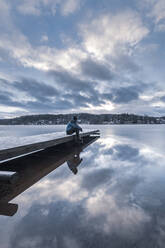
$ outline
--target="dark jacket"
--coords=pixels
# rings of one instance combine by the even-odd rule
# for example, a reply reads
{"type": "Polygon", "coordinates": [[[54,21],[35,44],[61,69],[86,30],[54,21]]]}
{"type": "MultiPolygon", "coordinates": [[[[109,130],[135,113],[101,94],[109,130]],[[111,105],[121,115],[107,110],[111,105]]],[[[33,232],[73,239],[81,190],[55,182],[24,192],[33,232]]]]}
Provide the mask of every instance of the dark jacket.
{"type": "Polygon", "coordinates": [[[82,129],[77,123],[75,120],[71,120],[67,125],[66,130],[66,132],[68,132],[72,130],[77,129],[81,131],[82,131],[82,129]]]}

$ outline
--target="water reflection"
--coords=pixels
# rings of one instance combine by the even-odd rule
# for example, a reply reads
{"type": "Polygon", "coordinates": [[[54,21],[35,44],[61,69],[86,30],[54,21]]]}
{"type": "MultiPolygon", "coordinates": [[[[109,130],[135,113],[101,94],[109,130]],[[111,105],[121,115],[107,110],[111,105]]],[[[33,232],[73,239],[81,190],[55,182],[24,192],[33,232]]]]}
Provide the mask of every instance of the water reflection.
{"type": "MultiPolygon", "coordinates": [[[[75,159],[75,154],[78,155],[77,151],[65,160],[65,165],[52,172],[41,180],[30,189],[17,197],[17,202],[20,206],[19,214],[13,216],[13,227],[9,221],[4,229],[10,228],[10,238],[4,238],[2,229],[0,227],[2,241],[8,247],[65,247],[63,248],[72,247],[93,247],[100,248],[105,247],[152,248],[156,247],[163,248],[165,239],[165,213],[164,211],[165,199],[164,189],[165,185],[165,171],[164,154],[161,149],[155,148],[155,143],[153,145],[148,145],[148,140],[143,139],[143,143],[136,138],[137,133],[135,128],[131,138],[126,135],[126,130],[124,130],[124,135],[120,136],[115,133],[111,127],[107,127],[104,133],[104,127],[101,132],[103,136],[81,153],[76,161],[83,159],[78,167],[79,171],[75,177],[68,167],[67,161],[75,159]]],[[[165,132],[162,131],[160,143],[165,142],[165,132]]],[[[4,219],[0,218],[2,225],[4,219]]],[[[129,127],[125,127],[129,131],[129,127]]]]}
{"type": "Polygon", "coordinates": [[[80,154],[77,150],[76,153],[77,154],[75,154],[68,160],[67,161],[68,166],[71,171],[75,174],[79,173],[78,172],[77,166],[78,167],[79,166],[83,159],[81,157],[80,159],[80,154]]]}

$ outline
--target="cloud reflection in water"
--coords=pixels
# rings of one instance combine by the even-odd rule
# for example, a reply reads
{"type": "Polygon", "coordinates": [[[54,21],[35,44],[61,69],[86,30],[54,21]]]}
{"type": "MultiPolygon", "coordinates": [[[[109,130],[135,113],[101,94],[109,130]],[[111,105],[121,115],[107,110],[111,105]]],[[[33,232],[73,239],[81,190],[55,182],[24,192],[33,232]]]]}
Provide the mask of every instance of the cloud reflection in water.
{"type": "Polygon", "coordinates": [[[105,137],[97,141],[81,154],[83,161],[79,166],[79,170],[76,176],[72,174],[66,164],[60,167],[19,197],[18,200],[22,209],[22,217],[18,216],[11,239],[11,247],[88,247],[124,247],[157,247],[163,247],[163,242],[165,235],[165,226],[164,224],[165,216],[163,208],[165,201],[164,193],[162,189],[164,188],[164,169],[163,158],[150,147],[152,154],[151,159],[143,149],[148,146],[144,142],[143,146],[134,140],[125,137],[120,139],[116,136],[112,134],[111,136],[113,141],[110,146],[105,137]]]}

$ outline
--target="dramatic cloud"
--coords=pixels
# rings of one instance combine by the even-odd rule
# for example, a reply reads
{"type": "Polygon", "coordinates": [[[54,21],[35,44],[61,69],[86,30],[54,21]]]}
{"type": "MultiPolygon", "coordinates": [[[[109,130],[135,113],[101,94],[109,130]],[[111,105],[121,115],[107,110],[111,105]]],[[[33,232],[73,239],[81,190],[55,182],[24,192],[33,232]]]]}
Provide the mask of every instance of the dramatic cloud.
{"type": "MultiPolygon", "coordinates": [[[[1,228],[1,242],[3,246],[14,247],[66,247],[94,247],[101,246],[108,247],[110,243],[114,247],[121,247],[124,243],[130,248],[135,244],[140,247],[142,243],[144,247],[156,247],[159,243],[163,248],[164,232],[164,188],[164,146],[159,147],[149,139],[149,132],[143,133],[142,141],[138,141],[142,133],[140,127],[135,129],[140,133],[134,133],[135,127],[125,126],[122,129],[110,126],[107,137],[107,129],[102,126],[102,138],[92,145],[87,148],[81,155],[83,161],[76,176],[72,174],[65,164],[41,180],[35,185],[15,199],[19,205],[19,211],[12,221],[6,222],[6,217],[1,217],[1,224],[5,224],[1,228]],[[140,167],[142,159],[146,159],[145,160],[140,167]],[[124,136],[119,138],[119,134],[125,135],[124,136]],[[151,241],[148,246],[148,240],[151,241]]],[[[153,133],[153,128],[146,127],[149,128],[153,133]]]]}
{"type": "Polygon", "coordinates": [[[131,86],[126,88],[122,87],[118,89],[114,90],[114,94],[115,93],[112,100],[114,101],[112,102],[119,103],[127,103],[133,100],[137,100],[139,96],[138,93],[137,89],[131,86]]]}
{"type": "MultiPolygon", "coordinates": [[[[97,209],[98,213],[94,216],[90,218],[83,207],[79,204],[72,204],[66,201],[60,201],[53,203],[41,205],[39,204],[33,205],[26,216],[19,223],[23,229],[16,231],[11,240],[11,245],[19,248],[23,247],[27,247],[27,242],[29,247],[35,247],[40,246],[41,248],[46,246],[53,247],[55,246],[63,248],[69,247],[78,248],[92,246],[96,246],[101,243],[105,248],[111,243],[115,247],[119,246],[123,242],[132,235],[133,240],[137,240],[137,236],[136,232],[138,229],[138,235],[141,233],[141,238],[144,235],[139,231],[141,227],[143,231],[149,221],[149,217],[141,209],[131,208],[127,209],[125,208],[121,209],[117,208],[116,211],[114,201],[105,196],[96,197],[93,199],[98,204],[97,209]],[[113,216],[111,220],[108,211],[108,205],[109,203],[109,211],[113,211],[113,216]],[[127,217],[123,223],[121,221],[123,217],[127,217]],[[34,221],[36,226],[35,231],[33,227],[34,221]],[[120,231],[116,229],[123,225],[120,231]],[[118,238],[113,238],[114,233],[118,238]],[[101,210],[107,210],[103,213],[101,210]],[[116,222],[114,219],[116,216],[116,222]],[[110,229],[106,231],[105,229],[110,229]]],[[[88,208],[93,207],[92,201],[88,203],[88,208]]],[[[18,230],[18,228],[14,229],[18,230]]]]}
{"type": "Polygon", "coordinates": [[[57,109],[62,110],[74,110],[74,111],[78,108],[85,107],[87,108],[90,104],[94,106],[98,106],[104,103],[104,99],[102,99],[102,95],[85,81],[78,79],[72,75],[69,74],[65,71],[52,71],[48,73],[55,79],[54,86],[49,85],[44,82],[39,82],[34,79],[28,78],[24,78],[18,81],[10,82],[6,80],[1,80],[1,89],[5,83],[6,88],[1,93],[1,104],[11,107],[13,106],[22,108],[26,111],[32,112],[44,113],[44,111],[49,112],[53,110],[56,111],[57,109]],[[8,87],[11,91],[5,91],[8,87]],[[72,87],[69,86],[72,85],[72,87]]]}
{"type": "Polygon", "coordinates": [[[59,111],[65,110],[97,113],[110,112],[116,113],[135,111],[135,113],[156,115],[162,113],[162,99],[156,100],[157,94],[160,90],[164,91],[164,59],[162,51],[164,50],[163,35],[164,29],[164,2],[160,0],[137,2],[133,3],[129,0],[125,4],[120,0],[116,2],[105,0],[103,5],[96,0],[95,7],[87,1],[71,0],[38,0],[34,1],[18,0],[8,1],[0,0],[1,13],[0,18],[0,77],[11,82],[7,87],[8,95],[3,93],[5,89],[1,88],[1,104],[9,107],[18,105],[26,111],[39,112],[47,109],[59,111]],[[154,100],[148,100],[148,95],[152,95],[154,100]],[[143,86],[148,83],[148,88],[143,86]]]}
{"type": "Polygon", "coordinates": [[[164,102],[165,102],[165,96],[163,96],[159,99],[164,102]]]}
{"type": "MultiPolygon", "coordinates": [[[[111,148],[122,153],[129,149],[127,156],[132,153],[131,161],[133,165],[123,170],[123,166],[119,168],[114,166],[115,162],[111,160],[107,161],[106,168],[104,164],[96,162],[101,161],[102,153],[102,149],[107,147],[101,143],[97,143],[88,150],[87,154],[82,153],[85,161],[88,151],[92,157],[96,157],[98,159],[86,161],[85,166],[80,168],[78,176],[74,176],[64,167],[59,167],[60,176],[56,177],[56,171],[37,185],[35,189],[31,191],[31,194],[26,193],[26,201],[31,198],[35,199],[30,207],[25,206],[25,214],[16,223],[10,241],[12,246],[25,247],[28,241],[29,247],[38,246],[43,247],[47,246],[52,247],[56,246],[65,247],[69,244],[73,247],[80,247],[97,246],[98,242],[106,247],[111,243],[115,247],[120,247],[123,242],[130,244],[128,247],[132,247],[132,243],[137,243],[140,237],[141,242],[146,242],[146,233],[152,236],[155,226],[152,221],[151,212],[154,208],[145,210],[140,206],[145,206],[145,203],[140,201],[144,201],[143,195],[137,193],[146,187],[146,181],[144,180],[142,168],[138,170],[138,160],[135,159],[139,156],[139,149],[131,146],[131,143],[122,143],[111,148]],[[35,222],[36,227],[35,230],[31,230],[35,222]],[[22,226],[21,230],[17,231],[20,225],[22,226]],[[52,192],[52,186],[56,189],[52,192]]],[[[120,154],[118,154],[118,163],[123,161],[123,165],[127,165],[129,160],[126,156],[120,159],[120,154]]],[[[114,140],[118,140],[117,135],[114,140]]],[[[106,144],[108,140],[104,138],[106,144]]]]}
{"type": "Polygon", "coordinates": [[[108,66],[103,63],[105,62],[100,62],[89,59],[86,60],[81,62],[80,67],[82,71],[82,73],[86,76],[88,76],[93,79],[102,80],[111,80],[113,78],[113,74],[108,66]]]}
{"type": "Polygon", "coordinates": [[[90,80],[84,80],[79,78],[74,74],[59,68],[59,70],[48,71],[48,75],[51,80],[53,79],[53,82],[50,84],[30,78],[25,78],[25,77],[18,81],[9,82],[9,81],[1,79],[1,89],[3,89],[1,93],[1,104],[10,107],[19,107],[24,109],[25,111],[32,112],[44,113],[44,111],[51,112],[52,110],[56,111],[57,109],[61,110],[65,110],[74,111],[82,109],[87,109],[90,107],[96,108],[101,106],[104,110],[104,107],[107,102],[114,103],[118,105],[122,104],[126,104],[130,102],[135,101],[139,99],[139,94],[144,91],[146,86],[142,84],[138,84],[134,86],[122,87],[116,88],[108,86],[107,89],[110,93],[103,93],[99,88],[99,82],[94,81],[90,80]]]}
{"type": "Polygon", "coordinates": [[[58,95],[58,91],[53,87],[49,85],[47,85],[42,82],[38,82],[35,80],[31,79],[23,78],[21,82],[16,81],[12,83],[13,86],[20,91],[22,91],[40,101],[42,101],[47,98],[52,97],[56,97],[54,96],[58,95]]]}
{"type": "Polygon", "coordinates": [[[140,65],[136,62],[134,61],[134,57],[130,55],[128,55],[128,53],[121,51],[120,52],[120,48],[116,48],[115,51],[115,57],[111,59],[111,60],[114,65],[116,73],[119,74],[119,71],[121,75],[122,74],[126,72],[131,73],[131,72],[133,73],[137,73],[141,70],[140,65]]]}
{"type": "Polygon", "coordinates": [[[84,47],[88,52],[93,54],[97,57],[102,58],[107,55],[115,56],[114,52],[116,45],[133,47],[138,43],[145,37],[146,37],[149,31],[143,24],[140,17],[137,12],[131,11],[125,11],[114,15],[108,14],[110,15],[102,15],[93,20],[89,23],[81,25],[81,34],[83,38],[83,43],[84,47]]]}
{"type": "Polygon", "coordinates": [[[113,102],[117,104],[128,103],[135,100],[138,100],[139,96],[140,93],[143,92],[144,89],[142,88],[145,86],[141,85],[141,86],[136,85],[134,86],[123,87],[117,88],[112,88],[110,93],[107,93],[103,94],[104,98],[113,102]]]}
{"type": "Polygon", "coordinates": [[[106,181],[110,181],[110,179],[113,175],[114,171],[111,169],[103,169],[99,170],[99,169],[94,172],[92,170],[92,172],[87,174],[82,182],[81,186],[89,190],[90,191],[91,191],[96,188],[98,187],[99,188],[102,184],[102,186],[108,182],[106,181]]]}
{"type": "Polygon", "coordinates": [[[55,71],[50,71],[48,74],[54,78],[54,81],[56,86],[62,94],[65,99],[68,99],[74,102],[74,106],[83,106],[87,108],[88,104],[97,105],[104,103],[103,99],[101,99],[101,95],[97,89],[95,88],[98,84],[98,83],[91,81],[82,80],[80,79],[75,75],[63,70],[56,71],[54,70],[55,71]]]}
{"type": "Polygon", "coordinates": [[[118,146],[114,146],[113,149],[115,153],[113,154],[115,158],[116,158],[122,161],[128,161],[126,160],[133,161],[138,161],[140,160],[139,149],[131,147],[132,146],[126,145],[116,145],[118,146]]]}
{"type": "Polygon", "coordinates": [[[85,96],[89,98],[93,96],[95,96],[97,99],[97,91],[95,88],[98,84],[99,83],[90,80],[88,81],[80,79],[75,75],[71,73],[66,72],[68,71],[60,70],[57,71],[53,70],[55,71],[50,71],[48,74],[52,76],[54,79],[55,83],[59,89],[65,90],[65,93],[79,93],[81,94],[82,92],[82,96],[85,96]]]}
{"type": "MultiPolygon", "coordinates": [[[[1,99],[0,104],[5,105],[9,107],[19,107],[26,112],[43,113],[52,111],[56,111],[56,109],[71,109],[74,105],[69,101],[65,99],[60,98],[60,96],[58,90],[53,87],[42,82],[39,82],[33,79],[27,78],[23,78],[23,79],[19,81],[15,81],[11,83],[8,81],[1,81],[1,84],[5,83],[7,89],[8,87],[12,88],[13,92],[7,92],[4,90],[1,94],[1,99]]],[[[4,111],[5,113],[5,109],[4,107],[4,111]]]]}

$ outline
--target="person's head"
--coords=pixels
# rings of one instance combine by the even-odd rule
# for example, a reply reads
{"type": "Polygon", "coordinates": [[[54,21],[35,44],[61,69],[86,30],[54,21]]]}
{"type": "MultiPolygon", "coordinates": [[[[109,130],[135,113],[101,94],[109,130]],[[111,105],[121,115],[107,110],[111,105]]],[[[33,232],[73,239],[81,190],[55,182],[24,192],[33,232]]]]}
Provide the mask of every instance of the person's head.
{"type": "Polygon", "coordinates": [[[76,167],[71,169],[74,174],[76,175],[78,172],[77,168],[76,167]]]}
{"type": "Polygon", "coordinates": [[[73,119],[76,123],[77,119],[77,116],[73,116],[73,119]]]}

